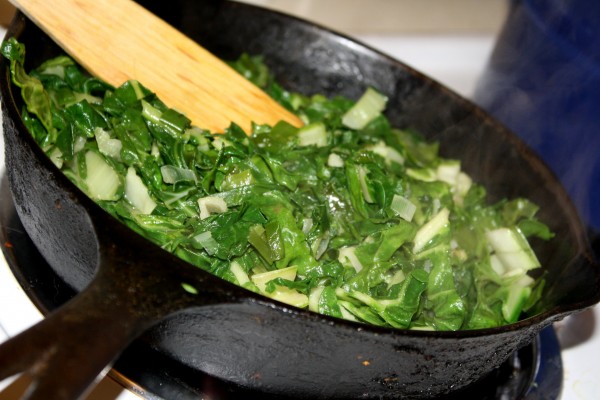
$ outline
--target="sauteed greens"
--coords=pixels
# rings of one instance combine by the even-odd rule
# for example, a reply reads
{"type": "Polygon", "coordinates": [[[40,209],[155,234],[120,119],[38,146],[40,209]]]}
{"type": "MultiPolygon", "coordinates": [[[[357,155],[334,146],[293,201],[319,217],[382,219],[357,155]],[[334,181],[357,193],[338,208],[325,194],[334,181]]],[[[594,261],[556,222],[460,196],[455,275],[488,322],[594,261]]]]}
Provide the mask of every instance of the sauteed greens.
{"type": "Polygon", "coordinates": [[[535,236],[548,240],[553,235],[535,216],[538,207],[525,199],[510,199],[487,205],[485,190],[462,171],[460,161],[440,158],[437,144],[424,141],[416,132],[392,128],[383,113],[387,98],[371,88],[357,102],[341,97],[305,96],[287,91],[276,83],[259,57],[243,56],[231,65],[301,117],[306,125],[299,129],[282,122],[274,126],[255,125],[250,137],[234,124],[218,136],[192,125],[185,115],[167,106],[140,83],[131,80],[116,89],[86,74],[66,55],[49,60],[28,74],[23,68],[25,48],[13,39],[3,43],[2,54],[10,60],[12,79],[21,88],[25,104],[22,114],[24,123],[51,159],[73,182],[111,214],[158,245],[197,266],[233,283],[286,303],[336,317],[398,328],[452,330],[491,327],[513,322],[542,296],[543,279],[532,279],[527,272],[541,265],[526,239],[535,236]]]}

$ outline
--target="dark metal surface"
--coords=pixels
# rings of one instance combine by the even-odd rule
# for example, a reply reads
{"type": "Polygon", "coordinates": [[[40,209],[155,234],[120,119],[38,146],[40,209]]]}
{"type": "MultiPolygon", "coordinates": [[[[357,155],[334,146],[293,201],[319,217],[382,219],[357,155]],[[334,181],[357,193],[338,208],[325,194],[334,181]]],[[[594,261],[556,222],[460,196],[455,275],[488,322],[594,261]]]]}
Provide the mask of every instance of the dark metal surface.
{"type": "MultiPolygon", "coordinates": [[[[419,332],[377,328],[320,316],[259,297],[197,270],[128,232],[75,188],[53,165],[32,140],[19,118],[20,102],[13,86],[9,85],[6,62],[2,59],[0,66],[8,178],[20,219],[40,252],[59,278],[79,292],[88,285],[100,264],[121,287],[131,287],[126,300],[104,285],[108,300],[134,308],[133,314],[149,323],[165,316],[164,320],[144,334],[143,339],[164,356],[226,382],[270,395],[312,398],[423,398],[439,395],[464,387],[490,372],[521,347],[531,342],[545,326],[569,313],[596,303],[600,295],[598,266],[592,261],[585,232],[566,194],[546,166],[513,135],[473,105],[415,71],[347,38],[296,19],[243,4],[223,1],[197,1],[141,2],[222,58],[233,58],[245,51],[262,55],[285,87],[307,93],[340,94],[356,98],[368,86],[374,86],[389,96],[388,114],[393,125],[415,129],[431,140],[439,140],[444,156],[461,159],[465,170],[488,188],[491,200],[524,195],[542,206],[541,218],[557,233],[557,239],[547,243],[534,243],[547,273],[547,289],[537,315],[509,326],[486,330],[455,332],[419,332]],[[202,293],[195,298],[174,289],[184,281],[194,284],[202,293]],[[140,275],[155,284],[139,284],[140,275]],[[151,298],[138,307],[136,298],[151,298]],[[155,302],[162,315],[147,305],[155,302]]],[[[58,53],[55,45],[20,14],[8,32],[26,44],[30,67],[58,53]]],[[[89,344],[94,335],[93,326],[86,342],[62,344],[66,351],[89,344]]],[[[0,353],[0,365],[11,362],[0,353]]]]}

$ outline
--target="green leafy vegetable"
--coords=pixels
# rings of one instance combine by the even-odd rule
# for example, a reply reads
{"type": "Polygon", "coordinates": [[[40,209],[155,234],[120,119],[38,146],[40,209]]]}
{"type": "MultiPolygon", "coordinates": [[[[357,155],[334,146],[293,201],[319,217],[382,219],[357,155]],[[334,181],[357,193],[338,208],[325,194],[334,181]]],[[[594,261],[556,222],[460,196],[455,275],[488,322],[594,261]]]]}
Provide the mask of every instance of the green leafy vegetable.
{"type": "MultiPolygon", "coordinates": [[[[438,154],[438,143],[426,143],[417,133],[393,128],[383,114],[386,98],[372,88],[357,102],[340,97],[306,96],[284,90],[275,81],[260,58],[244,55],[230,65],[301,117],[306,126],[298,129],[282,121],[274,126],[255,125],[249,137],[235,124],[218,135],[191,125],[186,116],[164,104],[138,81],[128,81],[116,89],[84,73],[71,59],[62,55],[27,73],[24,69],[25,48],[13,39],[3,42],[2,55],[10,60],[12,81],[20,88],[26,106],[22,113],[26,126],[51,159],[68,177],[115,217],[160,246],[199,267],[233,283],[275,299],[327,315],[396,328],[451,330],[484,328],[514,322],[542,296],[543,280],[534,280],[527,273],[541,265],[528,242],[529,236],[547,240],[554,235],[536,218],[537,206],[525,199],[511,199],[487,205],[484,189],[463,172],[459,161],[443,159],[438,154]]],[[[182,290],[198,291],[182,282],[182,290]]]]}

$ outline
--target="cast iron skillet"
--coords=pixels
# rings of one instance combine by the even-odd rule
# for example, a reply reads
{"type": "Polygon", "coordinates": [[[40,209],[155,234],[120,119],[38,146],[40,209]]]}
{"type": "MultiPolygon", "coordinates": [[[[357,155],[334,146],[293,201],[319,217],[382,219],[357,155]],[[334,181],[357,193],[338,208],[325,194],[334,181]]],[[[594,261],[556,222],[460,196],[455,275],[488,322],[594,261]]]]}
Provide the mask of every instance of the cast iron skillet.
{"type": "MultiPolygon", "coordinates": [[[[356,98],[370,85],[389,95],[388,116],[394,126],[416,129],[429,139],[439,141],[445,157],[460,158],[466,171],[488,188],[490,200],[524,195],[542,206],[541,217],[557,234],[550,243],[533,243],[548,275],[544,300],[534,316],[501,328],[456,332],[426,332],[379,328],[321,316],[257,296],[190,266],[130,231],[99,208],[59,172],[30,137],[20,119],[21,100],[9,77],[5,60],[0,65],[7,171],[19,218],[44,257],[60,277],[80,294],[39,324],[0,346],[0,379],[24,370],[35,376],[31,398],[73,398],[81,394],[99,372],[139,334],[164,355],[223,380],[267,394],[315,398],[425,398],[447,393],[468,385],[503,362],[512,352],[531,341],[546,325],[600,301],[600,273],[590,253],[584,229],[570,201],[554,175],[521,141],[475,106],[412,69],[350,39],[301,20],[259,8],[226,1],[142,1],[144,5],[224,59],[233,59],[243,52],[262,54],[284,87],[306,93],[339,94],[356,98]],[[181,283],[192,284],[199,292],[195,296],[183,290],[181,283]]],[[[19,13],[7,34],[26,44],[29,67],[59,53],[54,43],[19,13]]]]}

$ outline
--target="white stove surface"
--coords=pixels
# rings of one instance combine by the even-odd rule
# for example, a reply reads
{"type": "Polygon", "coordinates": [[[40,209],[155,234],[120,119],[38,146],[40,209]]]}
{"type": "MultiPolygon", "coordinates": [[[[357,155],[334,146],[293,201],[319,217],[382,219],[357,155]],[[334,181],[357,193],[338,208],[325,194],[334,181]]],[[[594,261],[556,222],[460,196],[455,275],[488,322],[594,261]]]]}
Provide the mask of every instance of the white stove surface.
{"type": "MultiPolygon", "coordinates": [[[[359,39],[387,53],[436,79],[465,97],[470,96],[492,48],[494,38],[490,36],[375,36],[362,35],[359,39]]],[[[596,400],[600,391],[600,364],[596,357],[600,357],[600,307],[594,307],[557,324],[556,329],[562,348],[562,357],[564,369],[564,380],[561,400],[596,400]]],[[[0,255],[0,342],[5,340],[30,326],[42,318],[41,314],[24,293],[9,269],[4,257],[0,255]]],[[[107,376],[102,379],[97,387],[87,396],[87,400],[132,400],[141,398],[107,376]]],[[[0,389],[10,387],[0,394],[0,400],[7,400],[15,398],[14,390],[21,385],[18,378],[14,383],[7,381],[0,383],[0,389]]],[[[4,172],[4,146],[0,135],[0,174],[4,172]]],[[[0,26],[0,37],[4,37],[5,29],[0,26]]]]}

